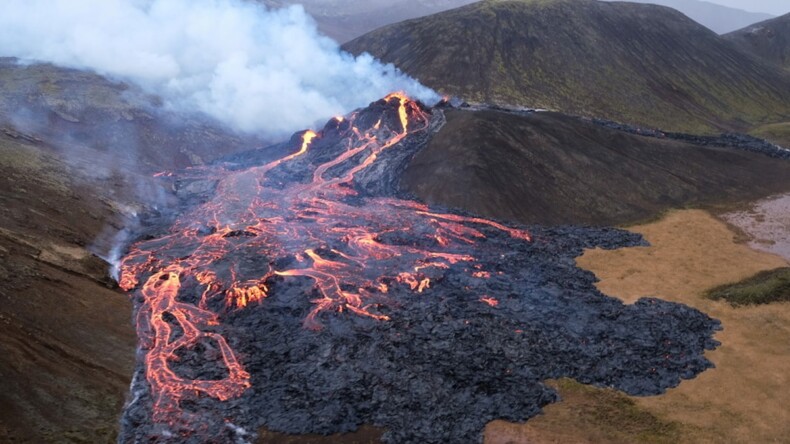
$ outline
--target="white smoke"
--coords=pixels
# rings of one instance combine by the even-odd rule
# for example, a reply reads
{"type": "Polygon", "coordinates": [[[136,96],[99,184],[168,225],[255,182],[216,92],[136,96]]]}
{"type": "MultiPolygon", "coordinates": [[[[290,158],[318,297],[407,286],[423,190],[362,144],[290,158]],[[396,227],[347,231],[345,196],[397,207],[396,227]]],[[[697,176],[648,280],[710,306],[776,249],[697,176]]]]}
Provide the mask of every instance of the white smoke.
{"type": "Polygon", "coordinates": [[[416,98],[430,103],[438,98],[435,93],[390,65],[384,65],[366,54],[356,57],[341,51],[335,42],[319,34],[312,18],[299,5],[272,11],[257,3],[240,0],[4,0],[0,17],[0,55],[82,69],[135,83],[162,97],[174,108],[202,111],[243,131],[258,132],[271,136],[282,136],[365,105],[394,91],[403,91],[416,98]]]}

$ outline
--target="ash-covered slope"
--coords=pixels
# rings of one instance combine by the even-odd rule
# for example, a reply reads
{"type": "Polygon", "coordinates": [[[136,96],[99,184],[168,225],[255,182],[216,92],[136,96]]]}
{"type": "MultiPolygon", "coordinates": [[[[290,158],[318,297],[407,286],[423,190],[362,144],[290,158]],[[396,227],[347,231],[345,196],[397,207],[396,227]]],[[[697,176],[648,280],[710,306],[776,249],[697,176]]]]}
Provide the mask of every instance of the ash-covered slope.
{"type": "Polygon", "coordinates": [[[617,225],[632,223],[650,218],[672,208],[751,200],[790,189],[790,161],[768,157],[790,152],[777,149],[770,144],[745,137],[704,138],[642,131],[635,128],[622,132],[612,123],[591,121],[555,113],[518,113],[487,109],[475,111],[458,109],[446,111],[447,123],[415,157],[403,175],[402,186],[428,203],[466,209],[482,215],[527,223],[617,225]],[[746,151],[751,148],[762,149],[764,153],[746,151]]]}
{"type": "Polygon", "coordinates": [[[347,43],[344,48],[355,54],[367,51],[384,61],[393,63],[425,84],[441,92],[462,97],[466,100],[544,108],[663,129],[698,133],[721,130],[745,130],[759,124],[786,120],[790,113],[790,75],[742,53],[726,40],[674,10],[653,5],[587,0],[509,0],[482,2],[427,17],[387,26],[347,43]]]}
{"type": "Polygon", "coordinates": [[[786,70],[790,70],[790,12],[780,17],[760,22],[725,35],[725,38],[739,46],[743,51],[757,56],[769,62],[782,67],[786,70]]]}

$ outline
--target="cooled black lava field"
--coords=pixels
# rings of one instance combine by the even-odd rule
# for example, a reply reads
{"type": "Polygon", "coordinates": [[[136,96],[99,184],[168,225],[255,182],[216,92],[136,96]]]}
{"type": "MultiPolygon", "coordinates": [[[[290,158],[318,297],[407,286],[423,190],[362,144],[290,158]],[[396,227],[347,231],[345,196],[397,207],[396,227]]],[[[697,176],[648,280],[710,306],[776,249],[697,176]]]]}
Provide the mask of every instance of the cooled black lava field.
{"type": "Polygon", "coordinates": [[[343,119],[333,119],[321,132],[298,134],[288,143],[239,156],[208,168],[175,174],[184,208],[173,223],[150,222],[124,261],[122,283],[135,300],[140,348],[131,399],[124,414],[120,442],[249,442],[260,427],[292,434],[349,432],[366,423],[386,429],[385,441],[395,443],[480,442],[484,425],[493,420],[526,421],[558,397],[542,381],[564,377],[637,395],[657,395],[712,366],[703,353],[718,346],[713,336],[720,323],[688,306],[647,298],[629,306],[596,290],[594,275],[577,267],[574,260],[587,248],[611,249],[644,245],[640,236],[617,229],[573,227],[520,227],[443,209],[429,208],[398,191],[399,172],[444,121],[441,109],[428,109],[395,94],[343,119]]]}

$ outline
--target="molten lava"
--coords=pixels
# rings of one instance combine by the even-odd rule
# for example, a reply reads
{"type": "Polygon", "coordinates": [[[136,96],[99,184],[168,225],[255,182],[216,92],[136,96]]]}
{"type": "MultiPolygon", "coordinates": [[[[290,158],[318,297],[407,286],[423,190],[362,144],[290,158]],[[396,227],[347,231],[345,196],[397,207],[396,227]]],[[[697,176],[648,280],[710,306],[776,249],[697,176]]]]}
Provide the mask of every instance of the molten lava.
{"type": "Polygon", "coordinates": [[[131,398],[124,412],[119,442],[203,443],[208,442],[249,442],[260,427],[289,434],[317,433],[331,436],[369,423],[386,430],[385,442],[482,442],[482,429],[492,420],[526,421],[558,397],[543,381],[562,378],[614,388],[633,395],[657,395],[712,366],[703,353],[718,346],[713,336],[720,324],[703,313],[683,305],[648,298],[627,305],[598,291],[594,274],[576,267],[576,258],[587,249],[645,245],[641,236],[614,228],[530,226],[537,242],[526,231],[481,218],[449,213],[409,199],[399,188],[399,179],[413,157],[445,123],[445,107],[427,108],[397,93],[344,117],[332,118],[321,131],[299,133],[286,143],[235,155],[213,165],[159,176],[173,182],[182,206],[177,220],[155,216],[143,221],[149,237],[134,245],[123,262],[121,285],[133,295],[141,344],[131,398]]]}
{"type": "MultiPolygon", "coordinates": [[[[233,310],[250,309],[266,299],[273,287],[289,280],[307,279],[313,282],[312,309],[303,319],[306,329],[321,329],[323,315],[346,313],[388,323],[391,288],[399,285],[417,294],[430,294],[432,283],[453,266],[476,279],[490,279],[492,272],[481,269],[474,256],[475,245],[485,237],[484,230],[500,230],[518,241],[529,242],[529,233],[484,219],[437,212],[418,202],[389,197],[363,196],[355,186],[357,176],[370,169],[387,150],[396,150],[405,137],[428,130],[431,117],[419,104],[400,94],[393,94],[384,99],[381,116],[373,123],[356,114],[336,119],[323,132],[304,132],[297,150],[263,165],[240,171],[222,170],[216,188],[216,197],[179,218],[166,236],[136,244],[123,262],[121,285],[127,292],[139,289],[138,333],[145,356],[145,373],[154,401],[154,421],[172,423],[186,420],[179,406],[184,400],[203,395],[224,401],[241,395],[250,385],[250,377],[226,338],[216,332],[224,315],[233,310]],[[180,351],[200,346],[215,351],[215,365],[223,370],[224,379],[196,380],[172,370],[180,351]],[[322,152],[320,141],[330,133],[345,144],[340,152],[322,152]],[[310,171],[305,175],[292,177],[291,171],[310,171]],[[268,258],[261,261],[245,260],[251,257],[268,258]]],[[[481,296],[481,301],[496,307],[497,299],[481,296]]]]}

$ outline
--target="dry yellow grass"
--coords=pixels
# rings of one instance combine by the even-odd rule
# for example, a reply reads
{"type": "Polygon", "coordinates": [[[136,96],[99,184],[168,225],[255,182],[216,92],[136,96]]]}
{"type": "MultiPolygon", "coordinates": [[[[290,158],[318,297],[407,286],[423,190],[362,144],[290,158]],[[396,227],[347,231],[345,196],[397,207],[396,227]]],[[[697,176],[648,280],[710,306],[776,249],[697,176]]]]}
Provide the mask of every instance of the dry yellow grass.
{"type": "Polygon", "coordinates": [[[723,223],[703,210],[674,211],[658,222],[630,228],[645,235],[652,246],[611,251],[591,250],[578,260],[579,265],[594,272],[601,280],[598,286],[605,293],[631,303],[644,296],[652,296],[693,306],[722,321],[725,330],[716,335],[722,346],[706,355],[718,366],[660,396],[641,398],[632,398],[598,389],[582,388],[567,382],[558,384],[565,401],[548,407],[545,414],[522,425],[493,422],[486,430],[486,442],[490,444],[558,442],[631,442],[638,441],[669,442],[790,442],[790,303],[738,308],[703,298],[703,293],[712,287],[741,280],[764,270],[787,266],[787,262],[780,257],[755,251],[736,241],[735,234],[723,223]],[[596,414],[603,409],[608,409],[608,414],[596,414]],[[616,409],[612,411],[612,400],[616,401],[616,409]]]}

